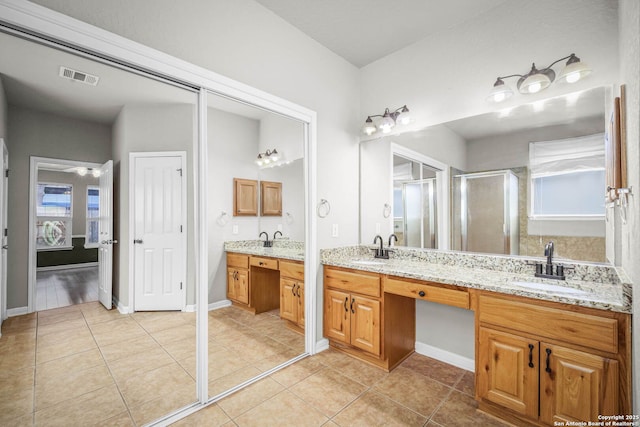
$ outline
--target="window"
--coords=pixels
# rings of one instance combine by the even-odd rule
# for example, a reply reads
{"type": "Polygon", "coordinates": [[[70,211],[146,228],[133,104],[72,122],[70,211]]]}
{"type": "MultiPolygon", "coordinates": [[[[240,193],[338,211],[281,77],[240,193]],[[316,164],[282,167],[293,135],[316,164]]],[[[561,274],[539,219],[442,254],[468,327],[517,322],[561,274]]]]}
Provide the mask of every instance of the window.
{"type": "Polygon", "coordinates": [[[86,225],[85,248],[93,248],[99,246],[99,187],[95,186],[87,186],[87,202],[86,225]]]}
{"type": "Polygon", "coordinates": [[[38,187],[36,203],[36,245],[38,250],[72,248],[71,232],[72,228],[72,185],[65,184],[38,183],[38,187]]]}
{"type": "Polygon", "coordinates": [[[604,134],[597,134],[584,137],[561,140],[530,143],[530,184],[531,188],[530,215],[533,219],[591,218],[604,216],[605,172],[604,134]]]}

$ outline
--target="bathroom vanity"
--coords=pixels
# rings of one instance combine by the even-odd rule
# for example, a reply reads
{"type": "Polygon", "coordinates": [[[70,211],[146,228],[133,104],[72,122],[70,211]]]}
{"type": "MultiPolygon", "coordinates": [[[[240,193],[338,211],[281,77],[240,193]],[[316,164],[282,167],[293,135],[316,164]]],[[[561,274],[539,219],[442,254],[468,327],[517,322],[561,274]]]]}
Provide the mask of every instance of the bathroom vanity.
{"type": "Polygon", "coordinates": [[[322,251],[324,270],[324,333],[332,347],[390,371],[415,350],[415,300],[419,299],[471,310],[475,313],[475,351],[476,397],[480,408],[518,425],[553,425],[561,422],[598,420],[598,415],[631,414],[631,378],[630,365],[631,343],[631,302],[628,281],[619,277],[613,267],[591,264],[568,264],[567,281],[553,281],[534,278],[534,266],[520,258],[396,248],[391,260],[373,259],[370,247],[362,246],[322,251]]]}

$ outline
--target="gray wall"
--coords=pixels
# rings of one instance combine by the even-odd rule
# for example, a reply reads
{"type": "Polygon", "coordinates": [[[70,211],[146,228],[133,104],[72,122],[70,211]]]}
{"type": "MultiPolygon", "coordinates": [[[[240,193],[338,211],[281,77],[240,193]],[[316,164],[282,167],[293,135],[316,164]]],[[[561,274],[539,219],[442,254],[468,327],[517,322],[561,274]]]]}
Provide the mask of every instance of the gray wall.
{"type": "Polygon", "coordinates": [[[86,232],[87,191],[87,186],[98,186],[100,180],[89,174],[81,176],[76,173],[56,172],[53,171],[39,170],[38,175],[38,182],[49,183],[71,184],[73,186],[72,195],[72,214],[73,218],[72,229],[72,235],[84,236],[86,232]]]}
{"type": "Polygon", "coordinates": [[[9,230],[8,244],[11,249],[8,253],[7,308],[27,307],[28,303],[28,240],[29,176],[30,156],[34,156],[102,163],[111,158],[111,130],[109,126],[40,112],[9,104],[8,113],[8,131],[7,145],[10,156],[9,196],[8,200],[9,210],[8,226],[9,230]]]}
{"type": "Polygon", "coordinates": [[[187,203],[187,304],[195,304],[194,284],[195,280],[194,213],[194,189],[193,144],[197,134],[196,127],[195,104],[198,98],[194,93],[194,105],[188,104],[141,106],[124,106],[113,125],[114,195],[114,219],[114,235],[119,242],[114,248],[114,266],[113,289],[114,295],[122,306],[129,307],[129,266],[130,262],[129,243],[133,238],[129,229],[129,152],[186,151],[186,157],[187,203]]]}
{"type": "Polygon", "coordinates": [[[6,95],[4,90],[4,86],[2,80],[2,76],[0,76],[0,137],[6,139],[7,135],[7,112],[8,108],[7,104],[6,95]]]}

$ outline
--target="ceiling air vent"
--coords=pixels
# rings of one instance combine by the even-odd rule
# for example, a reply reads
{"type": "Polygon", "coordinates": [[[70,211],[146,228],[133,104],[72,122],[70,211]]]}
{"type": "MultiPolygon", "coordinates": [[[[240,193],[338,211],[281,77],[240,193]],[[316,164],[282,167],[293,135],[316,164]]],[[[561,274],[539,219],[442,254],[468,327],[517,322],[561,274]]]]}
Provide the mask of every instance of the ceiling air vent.
{"type": "Polygon", "coordinates": [[[84,83],[89,85],[96,86],[99,80],[98,76],[93,75],[61,66],[60,69],[59,76],[63,78],[84,83]]]}

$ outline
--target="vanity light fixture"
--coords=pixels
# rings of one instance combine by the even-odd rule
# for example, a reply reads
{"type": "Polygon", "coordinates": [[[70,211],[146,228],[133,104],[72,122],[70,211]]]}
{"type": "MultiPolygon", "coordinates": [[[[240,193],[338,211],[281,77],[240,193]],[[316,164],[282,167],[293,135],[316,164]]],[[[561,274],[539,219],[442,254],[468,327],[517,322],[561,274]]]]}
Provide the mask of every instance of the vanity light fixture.
{"type": "Polygon", "coordinates": [[[77,167],[76,169],[76,173],[80,176],[85,176],[88,174],[86,173],[91,173],[92,176],[96,178],[100,177],[101,173],[100,169],[89,168],[85,167],[77,167]]]}
{"type": "Polygon", "coordinates": [[[285,165],[291,163],[285,159],[284,153],[280,153],[275,149],[271,150],[267,149],[265,153],[259,153],[255,161],[258,166],[262,168],[266,168],[285,165]]]}
{"type": "Polygon", "coordinates": [[[556,77],[556,72],[551,68],[560,61],[567,60],[565,67],[557,79],[569,83],[575,83],[590,73],[591,69],[584,63],[573,53],[551,63],[549,66],[538,70],[533,62],[531,70],[525,75],[515,74],[498,77],[487,99],[492,102],[502,102],[513,95],[512,89],[506,85],[503,79],[514,77],[519,77],[516,85],[519,92],[523,94],[531,94],[536,93],[550,86],[556,77]]]}
{"type": "Polygon", "coordinates": [[[394,126],[399,123],[406,126],[411,120],[409,110],[406,105],[391,112],[387,107],[382,115],[372,115],[368,116],[362,129],[363,133],[369,136],[373,134],[379,130],[383,133],[389,133],[394,126]],[[378,116],[382,119],[377,120],[378,124],[375,124],[373,118],[378,116]]]}

